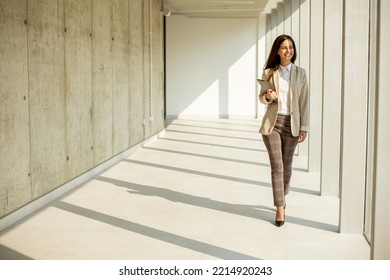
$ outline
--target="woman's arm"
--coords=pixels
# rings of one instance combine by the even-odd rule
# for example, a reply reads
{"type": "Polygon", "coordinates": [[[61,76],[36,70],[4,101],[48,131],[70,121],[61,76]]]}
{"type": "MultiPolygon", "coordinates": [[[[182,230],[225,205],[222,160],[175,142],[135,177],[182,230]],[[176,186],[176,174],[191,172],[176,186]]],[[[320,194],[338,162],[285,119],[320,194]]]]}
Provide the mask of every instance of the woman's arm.
{"type": "MultiPolygon", "coordinates": [[[[262,104],[266,104],[267,105],[271,103],[277,99],[277,93],[273,90],[269,88],[262,88],[261,86],[259,96],[259,100],[262,104]]],[[[266,80],[269,79],[269,71],[268,69],[264,71],[262,75],[262,80],[266,80]]],[[[270,79],[269,83],[270,83],[272,88],[274,88],[274,86],[272,82],[272,79],[270,79]]]]}
{"type": "Polygon", "coordinates": [[[309,130],[309,90],[307,78],[306,74],[303,69],[302,86],[301,91],[299,96],[299,100],[300,120],[300,130],[302,133],[302,131],[307,133],[309,130]]]}

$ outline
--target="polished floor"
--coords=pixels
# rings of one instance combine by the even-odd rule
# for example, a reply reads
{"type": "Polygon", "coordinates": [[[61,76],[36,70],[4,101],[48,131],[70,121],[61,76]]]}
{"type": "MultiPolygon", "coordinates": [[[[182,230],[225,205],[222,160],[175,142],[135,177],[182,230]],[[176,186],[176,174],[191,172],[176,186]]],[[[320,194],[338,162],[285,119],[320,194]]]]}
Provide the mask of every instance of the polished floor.
{"type": "Polygon", "coordinates": [[[338,197],[319,197],[319,175],[306,172],[307,157],[294,157],[291,191],[287,198],[286,223],[281,229],[274,225],[275,211],[273,206],[268,158],[264,145],[258,132],[259,121],[255,119],[227,119],[195,118],[170,120],[167,124],[166,131],[157,138],[107,170],[13,226],[0,233],[0,259],[78,260],[83,259],[99,260],[114,259],[160,260],[167,259],[200,260],[223,259],[314,260],[369,259],[369,246],[362,234],[338,234],[338,197]]]}

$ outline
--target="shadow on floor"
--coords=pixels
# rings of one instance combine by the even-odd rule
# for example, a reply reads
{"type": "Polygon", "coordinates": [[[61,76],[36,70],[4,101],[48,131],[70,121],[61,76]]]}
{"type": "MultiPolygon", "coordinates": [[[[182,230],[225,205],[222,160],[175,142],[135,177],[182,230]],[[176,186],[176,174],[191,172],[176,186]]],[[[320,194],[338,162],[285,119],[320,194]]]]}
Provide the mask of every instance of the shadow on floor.
{"type": "MultiPolygon", "coordinates": [[[[121,187],[129,189],[128,193],[146,196],[156,196],[173,202],[177,202],[198,207],[206,208],[211,210],[220,211],[236,215],[267,221],[273,224],[274,222],[275,215],[274,213],[275,209],[270,207],[258,205],[245,205],[231,204],[210,199],[210,198],[195,196],[180,192],[174,191],[168,189],[150,186],[136,184],[116,179],[104,177],[105,176],[99,176],[94,179],[109,183],[121,187]]],[[[333,232],[338,232],[338,226],[305,219],[291,216],[288,216],[288,222],[304,226],[318,229],[333,232]]]]}
{"type": "Polygon", "coordinates": [[[60,201],[53,203],[54,207],[88,218],[117,227],[155,239],[179,246],[226,260],[258,260],[258,258],[209,244],[184,237],[171,233],[153,228],[129,221],[112,216],[75,205],[60,201]]]}
{"type": "Polygon", "coordinates": [[[0,260],[31,260],[33,259],[29,257],[18,252],[0,244],[0,260]]]}

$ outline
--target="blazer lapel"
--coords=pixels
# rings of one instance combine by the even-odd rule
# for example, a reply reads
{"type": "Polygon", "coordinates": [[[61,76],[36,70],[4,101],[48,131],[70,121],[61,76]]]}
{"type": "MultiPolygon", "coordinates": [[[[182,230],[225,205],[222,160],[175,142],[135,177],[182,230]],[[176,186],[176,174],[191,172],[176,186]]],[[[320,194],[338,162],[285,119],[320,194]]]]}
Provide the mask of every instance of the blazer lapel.
{"type": "Polygon", "coordinates": [[[279,95],[279,82],[280,74],[278,70],[276,70],[273,75],[274,81],[274,86],[275,90],[279,95]]]}
{"type": "Polygon", "coordinates": [[[291,67],[290,80],[289,93],[290,99],[290,103],[292,107],[293,97],[293,92],[296,90],[292,90],[296,88],[297,84],[297,67],[293,63],[291,67]]]}

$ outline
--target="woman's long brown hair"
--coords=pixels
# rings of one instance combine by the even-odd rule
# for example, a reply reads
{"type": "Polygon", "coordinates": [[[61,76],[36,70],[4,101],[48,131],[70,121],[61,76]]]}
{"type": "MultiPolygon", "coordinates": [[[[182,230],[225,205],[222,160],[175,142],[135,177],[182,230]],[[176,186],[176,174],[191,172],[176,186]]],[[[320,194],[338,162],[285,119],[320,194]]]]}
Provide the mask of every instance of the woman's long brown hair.
{"type": "Polygon", "coordinates": [[[281,45],[285,40],[289,40],[293,43],[294,53],[291,59],[291,62],[294,63],[296,59],[297,55],[297,52],[295,43],[291,36],[283,34],[283,35],[278,36],[275,40],[273,44],[269,55],[266,63],[263,70],[270,69],[267,79],[268,81],[273,74],[279,67],[280,63],[280,58],[278,54],[278,51],[281,45]]]}

